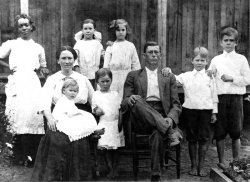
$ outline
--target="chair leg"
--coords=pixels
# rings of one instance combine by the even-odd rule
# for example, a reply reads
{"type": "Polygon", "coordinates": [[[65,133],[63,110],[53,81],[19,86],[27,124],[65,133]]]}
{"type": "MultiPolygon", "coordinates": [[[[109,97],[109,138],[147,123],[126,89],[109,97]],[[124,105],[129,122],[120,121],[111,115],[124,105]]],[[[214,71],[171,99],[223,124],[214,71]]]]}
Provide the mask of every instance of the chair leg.
{"type": "Polygon", "coordinates": [[[180,145],[179,143],[176,147],[176,165],[177,175],[177,179],[180,179],[180,169],[181,167],[180,160],[181,154],[180,156],[181,150],[180,145]]]}
{"type": "Polygon", "coordinates": [[[95,179],[100,176],[100,174],[98,168],[98,161],[97,146],[97,142],[95,141],[93,141],[93,147],[94,161],[94,172],[93,170],[94,174],[93,175],[94,179],[95,179]]]}
{"type": "Polygon", "coordinates": [[[136,140],[136,136],[134,135],[137,135],[133,133],[132,136],[132,143],[133,159],[133,170],[134,180],[137,181],[138,168],[138,164],[139,162],[137,150],[136,145],[137,145],[136,140]]]}
{"type": "Polygon", "coordinates": [[[167,151],[166,149],[165,154],[165,169],[168,169],[169,157],[170,154],[168,149],[167,151]]]}

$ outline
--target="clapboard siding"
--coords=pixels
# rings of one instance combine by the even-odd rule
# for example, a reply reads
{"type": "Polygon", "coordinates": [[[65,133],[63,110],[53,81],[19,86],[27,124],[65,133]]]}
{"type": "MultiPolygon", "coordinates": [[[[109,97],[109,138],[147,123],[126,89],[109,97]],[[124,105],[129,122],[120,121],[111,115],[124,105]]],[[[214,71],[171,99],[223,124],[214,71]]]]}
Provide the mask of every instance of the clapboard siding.
{"type": "MultiPolygon", "coordinates": [[[[250,23],[250,5],[249,0],[29,0],[29,13],[34,20],[37,29],[33,35],[34,40],[41,44],[45,49],[49,69],[54,72],[60,68],[55,59],[56,50],[62,45],[68,45],[73,46],[75,43],[74,34],[81,30],[83,20],[87,18],[95,19],[97,28],[102,34],[104,48],[107,40],[112,40],[111,36],[108,30],[108,23],[112,20],[118,18],[123,18],[127,20],[130,26],[132,31],[127,40],[134,42],[137,49],[142,65],[145,64],[142,56],[144,43],[148,40],[159,41],[163,47],[164,57],[163,64],[172,68],[174,73],[179,73],[193,69],[192,68],[191,62],[193,49],[198,46],[204,46],[208,48],[210,53],[209,57],[210,59],[222,51],[220,45],[219,36],[219,32],[222,27],[227,25],[234,26],[239,30],[239,44],[237,47],[237,51],[245,55],[250,61],[250,31],[249,27],[250,23]]],[[[14,17],[20,13],[20,0],[0,0],[0,23],[1,29],[14,26],[14,17]]],[[[0,69],[1,73],[4,70],[0,69]]]]}

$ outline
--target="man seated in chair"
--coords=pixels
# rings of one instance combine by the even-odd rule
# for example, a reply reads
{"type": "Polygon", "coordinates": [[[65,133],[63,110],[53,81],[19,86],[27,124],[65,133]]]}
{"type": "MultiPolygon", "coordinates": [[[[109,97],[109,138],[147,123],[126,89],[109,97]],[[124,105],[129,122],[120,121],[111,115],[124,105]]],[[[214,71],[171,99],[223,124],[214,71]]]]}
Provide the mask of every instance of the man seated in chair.
{"type": "Polygon", "coordinates": [[[144,52],[143,56],[145,60],[145,68],[138,70],[129,72],[124,85],[124,94],[122,104],[122,112],[125,114],[129,114],[132,124],[132,130],[139,134],[150,134],[149,138],[151,149],[151,181],[160,181],[162,164],[163,164],[164,148],[164,141],[168,140],[169,145],[172,146],[179,144],[182,137],[179,130],[177,127],[178,121],[181,111],[181,105],[179,101],[175,76],[172,73],[165,77],[161,72],[161,47],[155,42],[147,42],[144,47],[144,52]]]}

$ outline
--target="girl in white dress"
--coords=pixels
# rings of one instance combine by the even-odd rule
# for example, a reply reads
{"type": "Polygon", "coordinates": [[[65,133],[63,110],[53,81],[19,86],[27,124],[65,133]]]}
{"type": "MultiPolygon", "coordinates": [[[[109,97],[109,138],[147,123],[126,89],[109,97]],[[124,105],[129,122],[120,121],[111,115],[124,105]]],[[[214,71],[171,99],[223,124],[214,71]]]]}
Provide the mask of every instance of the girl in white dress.
{"type": "Polygon", "coordinates": [[[18,31],[19,35],[17,39],[5,41],[0,48],[0,59],[9,56],[9,66],[11,73],[8,77],[8,82],[5,91],[7,97],[6,102],[6,108],[5,113],[7,116],[10,124],[9,129],[15,136],[16,140],[16,144],[21,142],[21,148],[17,149],[18,151],[22,151],[22,154],[15,153],[17,145],[14,145],[14,154],[16,162],[20,163],[28,158],[29,155],[33,159],[35,158],[36,150],[40,140],[41,134],[44,134],[43,118],[42,114],[38,114],[39,109],[41,85],[40,81],[35,71],[35,70],[40,69],[41,74],[48,74],[48,69],[46,68],[45,53],[44,48],[39,44],[32,40],[31,35],[35,29],[31,17],[25,14],[22,14],[15,17],[15,26],[18,31]],[[17,155],[21,157],[19,160],[17,155]]]}
{"type": "Polygon", "coordinates": [[[56,125],[57,130],[58,130],[68,135],[70,142],[75,141],[88,136],[93,133],[97,129],[97,125],[96,121],[94,117],[91,113],[78,109],[75,104],[74,99],[75,99],[77,95],[79,90],[79,86],[77,82],[73,78],[67,77],[63,84],[62,91],[63,96],[58,100],[56,104],[52,114],[54,118],[58,121],[56,125]]]}
{"type": "Polygon", "coordinates": [[[74,69],[82,74],[87,77],[90,81],[94,89],[95,87],[95,72],[99,69],[101,56],[103,49],[103,47],[99,40],[95,38],[95,28],[96,28],[94,20],[90,19],[87,19],[83,21],[82,31],[83,35],[83,39],[79,40],[80,39],[76,39],[77,41],[74,47],[78,55],[78,59],[76,61],[74,69]]]}
{"type": "Polygon", "coordinates": [[[112,71],[113,75],[113,79],[111,87],[111,90],[114,90],[118,92],[121,99],[122,99],[123,95],[123,87],[127,74],[132,70],[137,70],[141,68],[141,67],[136,49],[133,43],[126,40],[127,35],[129,31],[129,26],[127,22],[123,19],[116,19],[118,20],[113,20],[110,26],[112,33],[114,33],[116,37],[116,41],[111,45],[107,47],[104,58],[104,68],[108,68],[112,71]]]}
{"type": "Polygon", "coordinates": [[[94,92],[92,102],[92,109],[94,114],[101,117],[98,124],[98,128],[105,128],[105,133],[101,137],[98,142],[98,148],[103,149],[105,153],[105,157],[110,171],[109,172],[108,177],[112,177],[116,176],[117,171],[116,170],[118,156],[118,152],[116,149],[125,145],[123,133],[119,133],[118,128],[118,120],[120,104],[121,103],[120,98],[117,92],[110,90],[110,86],[112,82],[112,72],[106,68],[102,68],[96,72],[96,81],[100,88],[100,90],[94,92]]]}

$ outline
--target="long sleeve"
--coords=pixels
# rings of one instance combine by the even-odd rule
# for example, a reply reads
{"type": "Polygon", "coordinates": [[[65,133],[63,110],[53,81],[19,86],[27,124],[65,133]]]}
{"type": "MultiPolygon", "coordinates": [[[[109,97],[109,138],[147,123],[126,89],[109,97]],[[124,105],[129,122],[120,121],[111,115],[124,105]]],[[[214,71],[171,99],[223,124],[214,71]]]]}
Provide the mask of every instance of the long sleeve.
{"type": "Polygon", "coordinates": [[[86,84],[88,91],[88,101],[90,104],[91,105],[92,105],[92,101],[94,90],[89,80],[87,78],[86,83],[86,84]]]}
{"type": "Polygon", "coordinates": [[[244,56],[244,60],[242,65],[240,69],[240,74],[242,75],[238,76],[233,76],[233,84],[237,85],[238,86],[245,86],[250,85],[250,70],[249,65],[246,58],[244,56]]]}
{"type": "Polygon", "coordinates": [[[2,59],[6,57],[10,54],[11,50],[11,43],[13,43],[9,40],[5,42],[1,45],[0,50],[0,58],[2,59]]]}
{"type": "Polygon", "coordinates": [[[172,73],[170,76],[170,101],[171,105],[169,113],[168,112],[167,117],[169,117],[176,123],[174,124],[178,124],[179,122],[179,117],[181,113],[182,109],[181,105],[179,100],[178,93],[177,85],[175,77],[172,73]]]}
{"type": "Polygon", "coordinates": [[[106,68],[110,67],[109,66],[109,62],[110,63],[112,57],[111,48],[109,45],[106,49],[104,57],[104,63],[103,67],[106,68]]]}
{"type": "Polygon", "coordinates": [[[183,76],[184,78],[185,73],[184,75],[183,73],[179,75],[175,75],[175,77],[178,83],[180,83],[182,86],[184,82],[183,76]]]}
{"type": "Polygon", "coordinates": [[[59,99],[53,110],[52,114],[55,119],[58,120],[62,119],[66,117],[68,117],[68,115],[69,111],[68,111],[70,108],[68,104],[68,103],[62,101],[64,100],[60,99],[59,99]]]}
{"type": "Polygon", "coordinates": [[[135,46],[133,45],[132,59],[131,62],[131,70],[137,70],[141,69],[141,65],[139,59],[135,46]]]}
{"type": "Polygon", "coordinates": [[[95,91],[93,94],[91,107],[92,109],[92,113],[93,111],[93,110],[96,106],[97,107],[96,93],[95,91]]]}
{"type": "Polygon", "coordinates": [[[123,99],[121,104],[123,111],[127,111],[128,109],[128,100],[131,95],[135,95],[134,81],[134,77],[133,75],[134,71],[130,72],[129,72],[126,79],[124,84],[124,88],[123,99]]]}
{"type": "Polygon", "coordinates": [[[42,89],[42,101],[40,107],[40,111],[49,110],[50,110],[52,102],[54,90],[53,88],[55,85],[55,84],[51,78],[52,77],[48,77],[48,78],[45,83],[42,89]]]}
{"type": "Polygon", "coordinates": [[[211,90],[212,94],[211,92],[213,104],[213,113],[218,113],[218,104],[219,100],[218,99],[218,95],[216,83],[215,79],[213,78],[211,81],[211,90]]]}
{"type": "Polygon", "coordinates": [[[43,47],[41,47],[41,53],[39,55],[39,59],[40,67],[46,67],[47,65],[45,56],[45,52],[43,47]]]}

